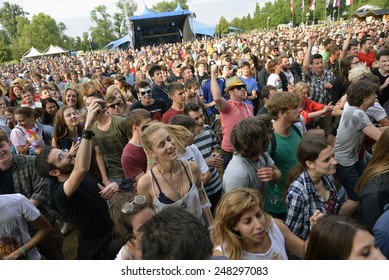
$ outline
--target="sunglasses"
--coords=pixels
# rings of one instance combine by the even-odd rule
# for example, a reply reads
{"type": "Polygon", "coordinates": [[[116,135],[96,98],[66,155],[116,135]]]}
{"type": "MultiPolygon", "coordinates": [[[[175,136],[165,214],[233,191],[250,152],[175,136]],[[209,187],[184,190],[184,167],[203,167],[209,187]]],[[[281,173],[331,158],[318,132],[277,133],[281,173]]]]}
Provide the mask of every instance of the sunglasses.
{"type": "Polygon", "coordinates": [[[138,207],[145,205],[147,200],[146,201],[146,197],[143,195],[136,195],[136,196],[127,202],[123,204],[122,209],[121,208],[122,213],[128,214],[134,211],[135,207],[135,205],[140,206],[138,207]]]}
{"type": "Polygon", "coordinates": [[[147,90],[142,90],[138,91],[142,94],[140,95],[150,94],[151,93],[151,89],[147,90]]]}
{"type": "Polygon", "coordinates": [[[106,106],[113,109],[117,107],[120,107],[121,104],[117,102],[118,103],[114,103],[106,106]]]}
{"type": "Polygon", "coordinates": [[[235,87],[237,90],[241,90],[242,88],[245,89],[246,89],[246,86],[244,85],[239,85],[235,87]]]}

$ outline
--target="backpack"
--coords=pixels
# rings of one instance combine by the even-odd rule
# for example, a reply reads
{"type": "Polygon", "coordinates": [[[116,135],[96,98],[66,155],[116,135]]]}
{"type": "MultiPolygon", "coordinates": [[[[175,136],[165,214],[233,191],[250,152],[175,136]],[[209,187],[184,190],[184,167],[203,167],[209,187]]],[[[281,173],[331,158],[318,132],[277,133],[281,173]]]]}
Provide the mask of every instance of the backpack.
{"type": "MultiPolygon", "coordinates": [[[[274,134],[274,132],[272,132],[271,145],[270,157],[273,159],[276,153],[277,143],[276,138],[274,134]]],[[[302,139],[302,133],[297,126],[293,125],[291,127],[302,139]]]]}

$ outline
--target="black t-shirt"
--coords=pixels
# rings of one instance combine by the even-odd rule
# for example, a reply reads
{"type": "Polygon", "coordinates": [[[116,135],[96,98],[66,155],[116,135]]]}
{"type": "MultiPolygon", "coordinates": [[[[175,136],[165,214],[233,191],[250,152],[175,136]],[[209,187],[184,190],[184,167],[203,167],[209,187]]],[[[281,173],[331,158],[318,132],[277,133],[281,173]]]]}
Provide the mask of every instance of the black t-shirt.
{"type": "Polygon", "coordinates": [[[15,192],[14,184],[13,179],[12,173],[13,165],[12,167],[8,169],[3,171],[2,169],[0,172],[0,194],[14,194],[15,192]]]}
{"type": "Polygon", "coordinates": [[[80,185],[69,199],[64,192],[63,183],[58,182],[58,184],[55,188],[55,199],[58,209],[67,217],[68,217],[73,226],[75,226],[79,232],[79,236],[81,240],[87,240],[102,237],[108,232],[112,230],[112,223],[108,209],[107,202],[99,196],[100,190],[98,186],[98,181],[92,174],[87,173],[82,181],[80,185]]]}
{"type": "Polygon", "coordinates": [[[132,110],[134,109],[141,108],[146,110],[150,112],[151,116],[151,119],[154,120],[160,121],[162,120],[162,116],[167,110],[166,104],[164,100],[159,99],[155,99],[154,101],[155,102],[150,105],[146,106],[144,105],[139,101],[133,104],[130,109],[132,110]]]}
{"type": "MultiPolygon", "coordinates": [[[[382,107],[388,100],[389,102],[389,86],[387,86],[378,96],[379,103],[380,103],[382,107]]],[[[378,70],[379,69],[374,69],[373,68],[372,73],[378,77],[379,77],[380,81],[380,85],[383,85],[388,77],[389,77],[389,75],[388,74],[385,78],[378,70]]]]}

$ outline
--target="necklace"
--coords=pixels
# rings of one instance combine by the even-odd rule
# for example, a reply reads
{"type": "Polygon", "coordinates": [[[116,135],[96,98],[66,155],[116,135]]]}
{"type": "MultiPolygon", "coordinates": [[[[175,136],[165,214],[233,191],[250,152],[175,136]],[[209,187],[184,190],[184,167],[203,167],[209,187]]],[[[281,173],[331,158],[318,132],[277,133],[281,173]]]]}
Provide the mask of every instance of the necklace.
{"type": "MultiPolygon", "coordinates": [[[[177,192],[163,175],[164,171],[160,169],[158,165],[157,164],[157,169],[159,172],[161,176],[171,189],[176,195],[179,199],[180,200],[182,200],[181,204],[181,208],[186,209],[187,205],[187,203],[183,200],[183,196],[181,196],[180,192],[177,192]]],[[[180,179],[181,177],[180,190],[184,189],[183,188],[183,185],[182,170],[180,165],[180,179]]],[[[172,170],[172,177],[174,173],[174,170],[172,170]]]]}
{"type": "MultiPolygon", "coordinates": [[[[167,173],[172,173],[172,176],[176,171],[175,169],[169,170],[171,171],[165,170],[163,170],[163,169],[158,166],[160,165],[156,165],[156,166],[158,170],[161,175],[166,172],[167,173]]],[[[166,180],[165,177],[164,179],[166,180]]]]}

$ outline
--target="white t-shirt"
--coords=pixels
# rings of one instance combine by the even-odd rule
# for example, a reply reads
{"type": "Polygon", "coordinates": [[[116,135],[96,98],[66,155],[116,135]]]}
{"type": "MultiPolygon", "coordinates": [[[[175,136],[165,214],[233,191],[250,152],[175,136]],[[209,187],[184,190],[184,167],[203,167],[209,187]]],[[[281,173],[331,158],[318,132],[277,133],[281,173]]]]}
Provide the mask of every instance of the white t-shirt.
{"type": "MultiPolygon", "coordinates": [[[[271,245],[268,251],[264,253],[252,253],[242,250],[242,260],[288,260],[288,258],[285,247],[285,239],[281,231],[276,224],[272,218],[271,222],[271,226],[267,229],[267,233],[268,233],[271,240],[271,245]]],[[[223,252],[222,246],[218,245],[213,249],[218,251],[223,252]]]]}
{"type": "MultiPolygon", "coordinates": [[[[22,246],[32,239],[28,232],[27,221],[34,221],[39,218],[40,214],[39,210],[24,196],[20,194],[6,194],[4,195],[0,195],[0,253],[3,257],[8,255],[22,246]]],[[[36,248],[33,248],[27,253],[28,259],[37,260],[42,259],[36,248]]]]}
{"type": "Polygon", "coordinates": [[[268,78],[267,83],[267,85],[270,85],[276,87],[277,91],[280,92],[283,90],[282,87],[281,80],[279,76],[280,75],[274,74],[276,73],[271,73],[268,78]]]}
{"type": "Polygon", "coordinates": [[[208,170],[209,172],[209,168],[202,155],[198,148],[193,144],[191,145],[186,147],[186,152],[178,157],[179,160],[186,161],[193,161],[197,163],[198,163],[200,170],[201,174],[205,174],[208,170]]]}
{"type": "MultiPolygon", "coordinates": [[[[375,102],[373,106],[369,107],[366,112],[372,122],[374,120],[378,122],[387,117],[387,115],[385,109],[377,102],[375,102]]],[[[347,101],[344,106],[343,112],[344,111],[350,106],[347,101]]]]}

